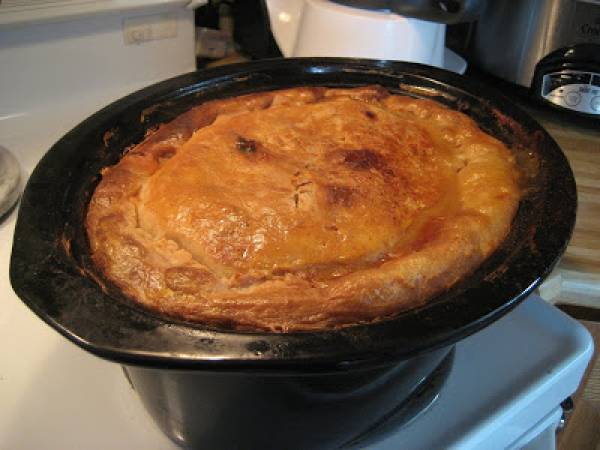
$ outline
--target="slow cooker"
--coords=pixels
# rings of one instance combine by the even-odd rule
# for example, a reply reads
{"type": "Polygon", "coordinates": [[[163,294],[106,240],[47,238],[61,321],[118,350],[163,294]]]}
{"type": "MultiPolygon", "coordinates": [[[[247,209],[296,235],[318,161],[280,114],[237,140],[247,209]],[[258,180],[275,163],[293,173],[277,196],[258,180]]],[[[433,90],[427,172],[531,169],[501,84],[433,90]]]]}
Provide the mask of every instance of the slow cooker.
{"type": "Polygon", "coordinates": [[[400,411],[408,422],[440,387],[452,366],[453,344],[497,320],[526,298],[552,269],[564,251],[574,225],[576,205],[575,183],[568,162],[552,138],[531,118],[487,86],[449,72],[417,64],[333,58],[303,58],[268,60],[190,73],[159,83],[123,98],[85,120],[59,140],[42,159],[27,182],[17,222],[9,275],[15,292],[42,320],[80,347],[96,355],[120,363],[145,406],[162,430],[174,441],[193,448],[337,448],[380,439],[385,420],[400,411]],[[523,197],[509,235],[495,253],[474,272],[423,306],[382,322],[317,332],[289,333],[237,332],[167,319],[137,308],[115,288],[98,281],[91,259],[83,225],[87,204],[104,166],[114,164],[130,145],[140,141],[147,131],[203,101],[247,93],[302,85],[347,87],[378,83],[396,93],[428,98],[468,114],[486,131],[510,146],[522,171],[523,197]]]}

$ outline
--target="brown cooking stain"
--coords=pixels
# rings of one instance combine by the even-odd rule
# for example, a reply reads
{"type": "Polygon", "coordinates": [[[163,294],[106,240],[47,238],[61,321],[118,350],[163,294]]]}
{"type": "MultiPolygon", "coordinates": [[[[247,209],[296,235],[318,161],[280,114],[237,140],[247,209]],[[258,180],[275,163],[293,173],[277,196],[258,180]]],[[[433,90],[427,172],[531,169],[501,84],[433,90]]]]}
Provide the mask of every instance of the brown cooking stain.
{"type": "Polygon", "coordinates": [[[366,110],[365,113],[366,117],[367,117],[372,120],[377,120],[377,115],[373,112],[369,110],[366,110]]]}
{"type": "Polygon", "coordinates": [[[360,171],[376,170],[386,177],[390,177],[394,176],[394,172],[389,166],[389,162],[384,156],[377,152],[369,149],[357,149],[353,150],[343,150],[339,152],[342,157],[342,163],[347,167],[353,170],[360,171]]]}
{"type": "Polygon", "coordinates": [[[252,153],[256,152],[257,148],[257,143],[253,140],[245,138],[242,136],[238,136],[236,143],[236,147],[240,152],[245,153],[252,153]]]}
{"type": "Polygon", "coordinates": [[[353,188],[345,186],[337,185],[325,185],[324,188],[326,196],[327,202],[332,205],[336,205],[346,207],[352,206],[354,196],[356,192],[353,188]]]}

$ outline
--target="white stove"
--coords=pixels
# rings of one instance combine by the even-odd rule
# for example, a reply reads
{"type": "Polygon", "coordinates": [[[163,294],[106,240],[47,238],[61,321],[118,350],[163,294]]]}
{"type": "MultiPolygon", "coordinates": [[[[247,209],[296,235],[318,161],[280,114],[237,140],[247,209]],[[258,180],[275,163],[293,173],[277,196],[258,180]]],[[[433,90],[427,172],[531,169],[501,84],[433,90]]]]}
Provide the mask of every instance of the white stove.
{"type": "MultiPolygon", "coordinates": [[[[43,2],[27,2],[31,7],[6,17],[0,5],[0,71],[0,145],[13,153],[21,163],[25,177],[55,141],[89,114],[133,90],[194,69],[192,14],[187,1],[148,1],[131,9],[128,0],[106,1],[102,10],[73,15],[38,16],[37,21],[22,12],[43,2]]],[[[592,339],[582,326],[535,295],[491,326],[458,344],[451,374],[432,407],[404,427],[370,448],[383,449],[554,449],[554,431],[561,417],[560,403],[577,389],[593,351],[592,339]]],[[[73,345],[35,316],[12,291],[8,278],[9,262],[16,212],[11,213],[0,225],[0,448],[14,450],[43,449],[178,449],[153,423],[118,365],[98,358],[73,345]]],[[[60,1],[80,5],[91,2],[60,1]]]]}

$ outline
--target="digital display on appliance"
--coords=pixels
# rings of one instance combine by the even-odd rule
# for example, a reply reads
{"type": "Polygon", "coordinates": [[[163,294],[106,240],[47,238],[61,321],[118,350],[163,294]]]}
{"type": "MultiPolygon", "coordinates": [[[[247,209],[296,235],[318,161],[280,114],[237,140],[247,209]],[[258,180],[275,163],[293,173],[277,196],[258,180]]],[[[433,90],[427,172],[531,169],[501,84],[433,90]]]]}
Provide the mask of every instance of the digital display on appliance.
{"type": "MultiPolygon", "coordinates": [[[[590,73],[580,72],[561,72],[546,75],[544,78],[544,82],[543,95],[546,95],[556,89],[569,85],[578,84],[578,85],[590,83],[592,76],[590,73]]],[[[600,83],[600,78],[596,81],[600,83]]],[[[596,74],[595,77],[599,77],[596,74]]]]}

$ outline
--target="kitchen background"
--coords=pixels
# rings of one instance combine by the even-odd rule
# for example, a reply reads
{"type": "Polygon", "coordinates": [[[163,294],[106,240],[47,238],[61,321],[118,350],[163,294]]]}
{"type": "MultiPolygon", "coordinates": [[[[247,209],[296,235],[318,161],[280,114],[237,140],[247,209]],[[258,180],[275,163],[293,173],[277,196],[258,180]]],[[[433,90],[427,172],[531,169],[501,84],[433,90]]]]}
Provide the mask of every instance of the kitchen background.
{"type": "MultiPolygon", "coordinates": [[[[569,159],[577,182],[579,201],[577,221],[573,237],[558,267],[540,288],[540,295],[583,323],[593,334],[597,349],[600,342],[600,95],[600,51],[600,3],[571,1],[555,2],[538,0],[525,3],[527,7],[506,7],[507,2],[490,2],[461,17],[444,17],[445,46],[450,50],[457,71],[462,71],[460,60],[467,61],[466,74],[492,85],[528,112],[549,131],[569,159]],[[572,52],[555,50],[578,45],[572,52]],[[530,31],[521,35],[522,26],[530,31]]],[[[123,26],[125,34],[117,33],[122,45],[141,46],[148,42],[164,46],[162,60],[158,63],[149,56],[139,59],[137,67],[146,67],[145,78],[125,64],[123,77],[132,81],[117,85],[110,68],[123,57],[115,47],[93,48],[94,59],[106,61],[102,68],[74,64],[81,75],[64,89],[67,93],[79,89],[87,95],[104,83],[103,92],[93,107],[71,113],[67,106],[56,104],[56,110],[64,109],[64,115],[31,114],[26,138],[13,117],[20,109],[41,110],[39,104],[53,102],[52,92],[38,82],[40,60],[52,68],[55,46],[72,38],[74,45],[68,50],[76,59],[91,28],[103,33],[102,20],[90,17],[111,2],[64,1],[58,2],[3,0],[0,4],[0,78],[1,98],[0,145],[14,152],[27,172],[40,155],[19,152],[20,148],[49,145],[61,135],[56,131],[43,140],[34,135],[51,121],[73,125],[102,105],[144,85],[194,69],[283,55],[274,35],[266,3],[258,0],[193,2],[174,2],[195,9],[194,15],[184,18],[168,10],[146,11],[125,1],[118,2],[120,18],[115,22],[123,26]],[[22,91],[9,87],[30,83],[35,102],[22,108],[22,91]],[[71,16],[64,16],[49,7],[50,2],[79,8],[71,16]],[[66,35],[53,29],[52,23],[71,21],[73,26],[66,35]],[[177,49],[166,46],[175,34],[177,49]],[[29,50],[36,63],[22,56],[29,50]],[[32,30],[45,37],[37,42],[32,30]],[[6,68],[19,66],[23,69],[9,72],[6,68]],[[10,50],[22,47],[20,53],[10,50]],[[32,11],[39,15],[32,20],[32,11]]],[[[600,449],[600,366],[596,357],[590,365],[581,387],[573,397],[575,408],[564,405],[568,411],[566,428],[559,433],[559,449],[600,449]]],[[[331,37],[330,31],[324,30],[321,35],[311,36],[320,47],[326,48],[331,37]]],[[[371,8],[389,7],[393,2],[363,2],[371,8]]],[[[425,59],[435,52],[435,44],[418,56],[425,59]]],[[[349,49],[357,48],[365,38],[359,36],[356,43],[348,43],[349,49]]],[[[153,8],[160,8],[169,2],[145,2],[153,8]]],[[[54,67],[45,77],[62,76],[54,67]]],[[[2,252],[9,252],[9,241],[2,243],[2,252]]],[[[452,14],[453,2],[442,2],[452,14]]],[[[8,324],[8,316],[0,316],[0,323],[8,324]]],[[[0,372],[0,384],[9,376],[0,372]]],[[[295,51],[291,46],[285,45],[289,53],[295,51]]],[[[73,69],[65,63],[65,71],[73,69]]]]}

